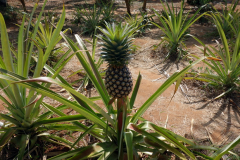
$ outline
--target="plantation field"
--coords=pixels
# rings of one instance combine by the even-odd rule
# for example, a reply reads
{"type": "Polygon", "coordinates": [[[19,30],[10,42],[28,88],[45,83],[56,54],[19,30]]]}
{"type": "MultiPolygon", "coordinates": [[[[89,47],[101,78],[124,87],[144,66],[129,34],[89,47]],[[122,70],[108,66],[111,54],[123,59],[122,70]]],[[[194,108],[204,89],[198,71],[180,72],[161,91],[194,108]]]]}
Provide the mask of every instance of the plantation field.
{"type": "MultiPolygon", "coordinates": [[[[183,80],[176,93],[174,95],[175,84],[173,84],[157,98],[143,115],[143,117],[157,125],[168,129],[184,137],[198,141],[201,145],[209,145],[214,144],[218,146],[222,146],[231,142],[240,135],[240,94],[235,92],[230,96],[225,96],[216,100],[212,100],[222,92],[206,87],[207,83],[194,80],[183,80]]],[[[139,91],[133,108],[137,111],[143,104],[167,79],[170,76],[176,72],[183,69],[195,60],[188,56],[174,62],[166,58],[166,50],[163,45],[156,47],[161,41],[161,37],[164,33],[160,29],[152,25],[141,34],[135,37],[133,41],[133,50],[132,57],[128,66],[132,73],[134,85],[140,72],[142,76],[142,80],[139,91]]],[[[63,30],[71,28],[71,31],[65,32],[67,36],[76,42],[74,35],[79,34],[82,39],[86,40],[87,47],[91,52],[92,46],[87,41],[92,41],[91,35],[82,34],[81,26],[73,23],[74,17],[75,7],[83,5],[85,0],[65,0],[66,17],[63,30]]],[[[217,47],[216,41],[220,41],[220,38],[213,34],[217,28],[210,22],[202,22],[196,21],[189,29],[190,34],[200,39],[205,45],[217,47]]],[[[79,73],[72,76],[70,75],[82,68],[76,56],[74,56],[59,74],[66,79],[68,83],[72,83],[84,77],[84,75],[79,73]]],[[[192,54],[199,57],[203,57],[204,53],[197,47],[204,48],[193,37],[188,37],[184,40],[188,54],[192,54]]],[[[48,0],[47,4],[45,8],[45,13],[60,17],[62,10],[63,3],[58,0],[48,0]]],[[[14,46],[17,42],[18,28],[17,24],[21,24],[21,19],[6,22],[10,40],[14,46]]],[[[125,2],[121,0],[115,0],[114,7],[115,7],[114,16],[117,21],[121,21],[126,15],[126,9],[125,2]]],[[[147,0],[147,11],[148,15],[154,15],[154,9],[160,11],[164,9],[159,0],[147,0]]],[[[131,7],[132,17],[136,15],[141,16],[139,10],[142,6],[142,1],[138,0],[132,2],[131,7]]],[[[89,85],[81,92],[88,97],[94,97],[99,95],[93,86],[89,85]]],[[[66,98],[70,95],[58,85],[53,84],[50,89],[66,98]]],[[[66,131],[56,133],[71,141],[79,136],[78,132],[71,137],[66,131]]],[[[46,96],[43,101],[56,107],[62,104],[46,96]]],[[[203,71],[206,66],[202,61],[189,70],[203,71]]],[[[22,7],[18,1],[14,0],[8,0],[8,5],[18,8],[22,11],[22,7]]],[[[181,7],[181,0],[174,0],[172,5],[179,11],[181,7]]],[[[29,13],[33,9],[34,3],[30,0],[25,3],[29,13]]],[[[64,113],[70,115],[78,114],[73,109],[65,109],[64,113]]],[[[97,42],[96,53],[96,59],[99,59],[101,46],[97,42]]],[[[0,112],[5,114],[7,111],[2,104],[4,104],[0,99],[0,112]]],[[[186,13],[190,10],[195,11],[194,7],[186,4],[186,13]]],[[[220,3],[213,3],[216,9],[221,10],[222,6],[220,3]]],[[[100,100],[95,103],[106,110],[103,102],[100,100]]],[[[82,82],[77,82],[73,84],[74,89],[78,89],[82,82]]],[[[108,63],[103,63],[100,68],[105,71],[108,63]]],[[[89,0],[85,3],[89,5],[93,5],[95,1],[89,0]]],[[[240,144],[233,150],[240,153],[240,144]]],[[[42,9],[38,7],[35,13],[36,17],[42,9]]],[[[154,16],[153,19],[155,23],[159,22],[158,18],[154,16]]],[[[39,6],[42,6],[43,2],[39,1],[39,6]]],[[[240,3],[236,8],[240,10],[240,3]]],[[[191,12],[189,17],[193,16],[193,12],[191,12]]],[[[64,150],[56,147],[56,150],[64,150]]],[[[232,3],[228,1],[229,7],[232,3]]],[[[78,143],[83,144],[82,140],[78,143]]],[[[52,152],[51,149],[46,152],[52,152]]],[[[64,43],[64,40],[59,41],[64,43]]],[[[65,52],[68,49],[64,48],[65,52]]],[[[43,71],[42,75],[46,74],[43,71]]]]}

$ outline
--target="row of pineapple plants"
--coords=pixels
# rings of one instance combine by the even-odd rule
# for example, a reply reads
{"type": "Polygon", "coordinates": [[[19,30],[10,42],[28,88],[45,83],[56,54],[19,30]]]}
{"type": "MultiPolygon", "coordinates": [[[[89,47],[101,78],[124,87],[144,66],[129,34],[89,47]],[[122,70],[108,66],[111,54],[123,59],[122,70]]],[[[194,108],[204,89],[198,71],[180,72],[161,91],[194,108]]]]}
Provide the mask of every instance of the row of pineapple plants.
{"type": "MultiPolygon", "coordinates": [[[[30,38],[26,38],[29,33],[29,26],[24,29],[25,17],[19,30],[18,51],[11,50],[3,18],[0,15],[1,29],[1,40],[3,56],[0,60],[1,67],[0,71],[1,87],[5,94],[1,99],[5,104],[10,114],[1,114],[0,117],[5,120],[5,124],[1,128],[1,137],[0,142],[1,150],[7,149],[7,145],[13,145],[18,151],[15,158],[22,159],[29,159],[33,154],[31,151],[40,140],[63,144],[73,149],[70,151],[51,158],[49,159],[87,159],[95,157],[99,159],[141,159],[141,153],[149,154],[149,159],[158,159],[159,156],[167,152],[171,152],[182,159],[202,157],[206,159],[219,159],[225,154],[231,154],[235,155],[231,150],[239,143],[240,137],[228,145],[221,148],[202,146],[197,145],[194,141],[186,139],[164,128],[157,126],[141,117],[154,101],[158,97],[176,80],[179,87],[181,77],[193,66],[200,61],[208,59],[212,60],[215,55],[210,55],[200,58],[195,62],[191,64],[181,71],[174,74],[140,107],[136,113],[133,112],[133,107],[141,81],[141,75],[139,75],[134,90],[131,74],[127,66],[130,59],[129,53],[133,38],[133,34],[136,29],[130,25],[116,24],[106,24],[106,28],[99,28],[103,35],[98,36],[103,42],[101,56],[108,64],[105,80],[105,84],[90,53],[80,37],[76,34],[77,45],[61,31],[65,17],[64,8],[62,15],[46,49],[41,48],[35,41],[42,12],[40,14],[30,38]],[[89,98],[74,90],[72,86],[62,77],[59,74],[61,70],[74,55],[76,55],[85,71],[101,97],[89,98]],[[46,64],[48,57],[53,49],[56,41],[61,34],[69,49],[57,64],[52,67],[46,64]],[[48,130],[69,130],[83,132],[77,141],[73,143],[55,135],[49,134],[48,130]],[[94,136],[99,142],[85,147],[77,148],[75,144],[88,134],[94,136]],[[34,58],[37,63],[33,78],[28,78],[29,65],[35,46],[37,49],[38,58],[34,58]],[[74,100],[72,101],[50,90],[51,84],[55,84],[64,88],[74,100]],[[43,99],[46,96],[53,99],[63,104],[56,108],[44,102],[43,99]],[[66,115],[61,111],[66,108],[73,108],[77,113],[76,115],[66,115]],[[93,101],[100,99],[104,102],[105,110],[99,106],[93,101]],[[209,150],[213,151],[211,155],[205,155],[199,152],[200,149],[209,150]],[[86,126],[79,122],[83,120],[90,120],[92,126],[86,126]],[[47,77],[41,77],[41,72],[44,67],[49,73],[47,77]],[[49,111],[42,113],[42,108],[47,108],[49,111]],[[59,124],[59,122],[72,122],[68,124],[59,124]],[[132,95],[128,99],[129,93],[133,90],[132,95]],[[53,114],[57,115],[57,118],[51,118],[53,114]]],[[[92,54],[95,52],[95,47],[93,47],[92,54]]],[[[37,6],[36,3],[32,15],[37,6]]],[[[94,37],[95,45],[97,37],[94,37]]]]}
{"type": "Polygon", "coordinates": [[[156,14],[159,19],[160,23],[158,24],[153,22],[154,26],[155,25],[164,32],[162,39],[158,46],[159,46],[165,43],[168,50],[166,58],[168,58],[174,61],[179,60],[184,57],[188,56],[193,57],[200,59],[195,55],[189,55],[186,49],[186,45],[184,41],[187,37],[191,37],[195,39],[197,43],[201,45],[200,49],[202,52],[204,57],[207,57],[207,60],[202,60],[212,72],[202,72],[196,71],[192,72],[188,72],[189,77],[185,77],[185,79],[192,79],[201,81],[206,82],[209,87],[214,87],[215,89],[219,89],[223,91],[219,96],[215,97],[215,99],[219,98],[227,94],[230,95],[231,93],[238,92],[239,88],[239,38],[240,26],[239,24],[240,12],[236,10],[239,0],[236,0],[228,7],[226,3],[221,12],[220,12],[215,8],[213,6],[211,11],[205,12],[198,16],[198,13],[206,6],[202,4],[197,11],[189,18],[188,18],[190,11],[185,14],[184,13],[185,10],[184,1],[181,2],[181,7],[179,11],[175,9],[172,2],[172,7],[167,3],[163,3],[161,0],[164,10],[162,11],[166,14],[160,14],[155,11],[156,14]],[[208,33],[216,38],[216,34],[220,39],[220,43],[217,39],[216,43],[218,47],[217,48],[210,46],[206,45],[199,39],[195,36],[190,34],[188,30],[191,25],[198,20],[203,16],[208,18],[216,27],[216,33],[208,33]]]}

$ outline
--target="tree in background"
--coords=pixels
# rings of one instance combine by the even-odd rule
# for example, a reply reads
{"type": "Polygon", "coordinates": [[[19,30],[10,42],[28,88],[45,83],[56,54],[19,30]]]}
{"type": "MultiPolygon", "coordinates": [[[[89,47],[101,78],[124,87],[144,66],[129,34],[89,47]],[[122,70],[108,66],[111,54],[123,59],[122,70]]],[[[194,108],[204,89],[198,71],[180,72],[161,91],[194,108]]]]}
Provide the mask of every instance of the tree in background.
{"type": "Polygon", "coordinates": [[[130,0],[125,0],[126,5],[127,9],[127,13],[130,15],[131,15],[130,6],[130,0]]]}
{"type": "MultiPolygon", "coordinates": [[[[125,0],[127,11],[128,14],[131,15],[131,1],[133,0],[125,0]]],[[[105,3],[106,4],[112,2],[112,0],[95,0],[95,2],[100,3],[105,3]]],[[[146,8],[147,0],[144,0],[143,3],[142,9],[145,13],[146,12],[146,8]]],[[[25,0],[21,0],[23,1],[25,0]]]]}
{"type": "Polygon", "coordinates": [[[143,11],[146,12],[146,6],[147,0],[144,0],[142,8],[143,11]]]}
{"type": "MultiPolygon", "coordinates": [[[[131,15],[130,4],[131,4],[131,0],[125,0],[126,5],[127,9],[127,13],[130,15],[131,15]]],[[[147,0],[144,0],[143,3],[142,9],[145,13],[146,12],[146,8],[147,0]]]]}
{"type": "Polygon", "coordinates": [[[21,3],[25,12],[27,12],[25,4],[25,1],[24,0],[20,0],[21,3]]]}
{"type": "MultiPolygon", "coordinates": [[[[7,0],[0,0],[0,7],[3,6],[1,7],[6,7],[7,5],[7,0]]],[[[19,0],[21,3],[25,12],[27,12],[25,4],[25,1],[23,0],[19,0]]]]}

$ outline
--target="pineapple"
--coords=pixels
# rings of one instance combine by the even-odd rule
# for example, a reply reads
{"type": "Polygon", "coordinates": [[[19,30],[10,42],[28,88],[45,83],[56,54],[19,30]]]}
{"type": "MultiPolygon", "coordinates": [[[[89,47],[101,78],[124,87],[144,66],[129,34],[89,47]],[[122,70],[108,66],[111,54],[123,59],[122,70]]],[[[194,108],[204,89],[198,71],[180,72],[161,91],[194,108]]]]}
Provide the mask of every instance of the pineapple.
{"type": "Polygon", "coordinates": [[[120,23],[119,25],[111,24],[106,23],[106,29],[101,29],[100,27],[100,31],[104,34],[103,35],[98,37],[103,40],[102,47],[101,57],[108,63],[108,67],[106,71],[105,84],[105,85],[110,96],[114,98],[123,98],[128,96],[132,90],[133,85],[131,73],[128,67],[127,66],[130,59],[130,55],[129,51],[132,44],[133,36],[132,34],[135,29],[134,27],[128,25],[128,24],[124,25],[120,23]]]}

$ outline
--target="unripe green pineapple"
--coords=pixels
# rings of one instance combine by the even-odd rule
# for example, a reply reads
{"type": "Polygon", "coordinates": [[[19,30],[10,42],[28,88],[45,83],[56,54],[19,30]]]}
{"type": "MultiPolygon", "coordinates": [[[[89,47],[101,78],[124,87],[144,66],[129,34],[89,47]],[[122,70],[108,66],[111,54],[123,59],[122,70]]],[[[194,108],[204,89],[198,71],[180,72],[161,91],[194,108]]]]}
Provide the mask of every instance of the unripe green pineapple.
{"type": "Polygon", "coordinates": [[[123,98],[128,96],[132,90],[133,83],[131,73],[128,68],[127,65],[130,59],[130,48],[132,44],[132,40],[133,40],[132,34],[135,29],[127,24],[126,25],[118,24],[120,25],[110,24],[106,23],[106,29],[100,29],[103,34],[103,35],[99,37],[105,42],[103,43],[102,44],[102,49],[101,56],[104,60],[108,62],[108,67],[106,72],[105,83],[108,93],[114,98],[123,98]]]}

